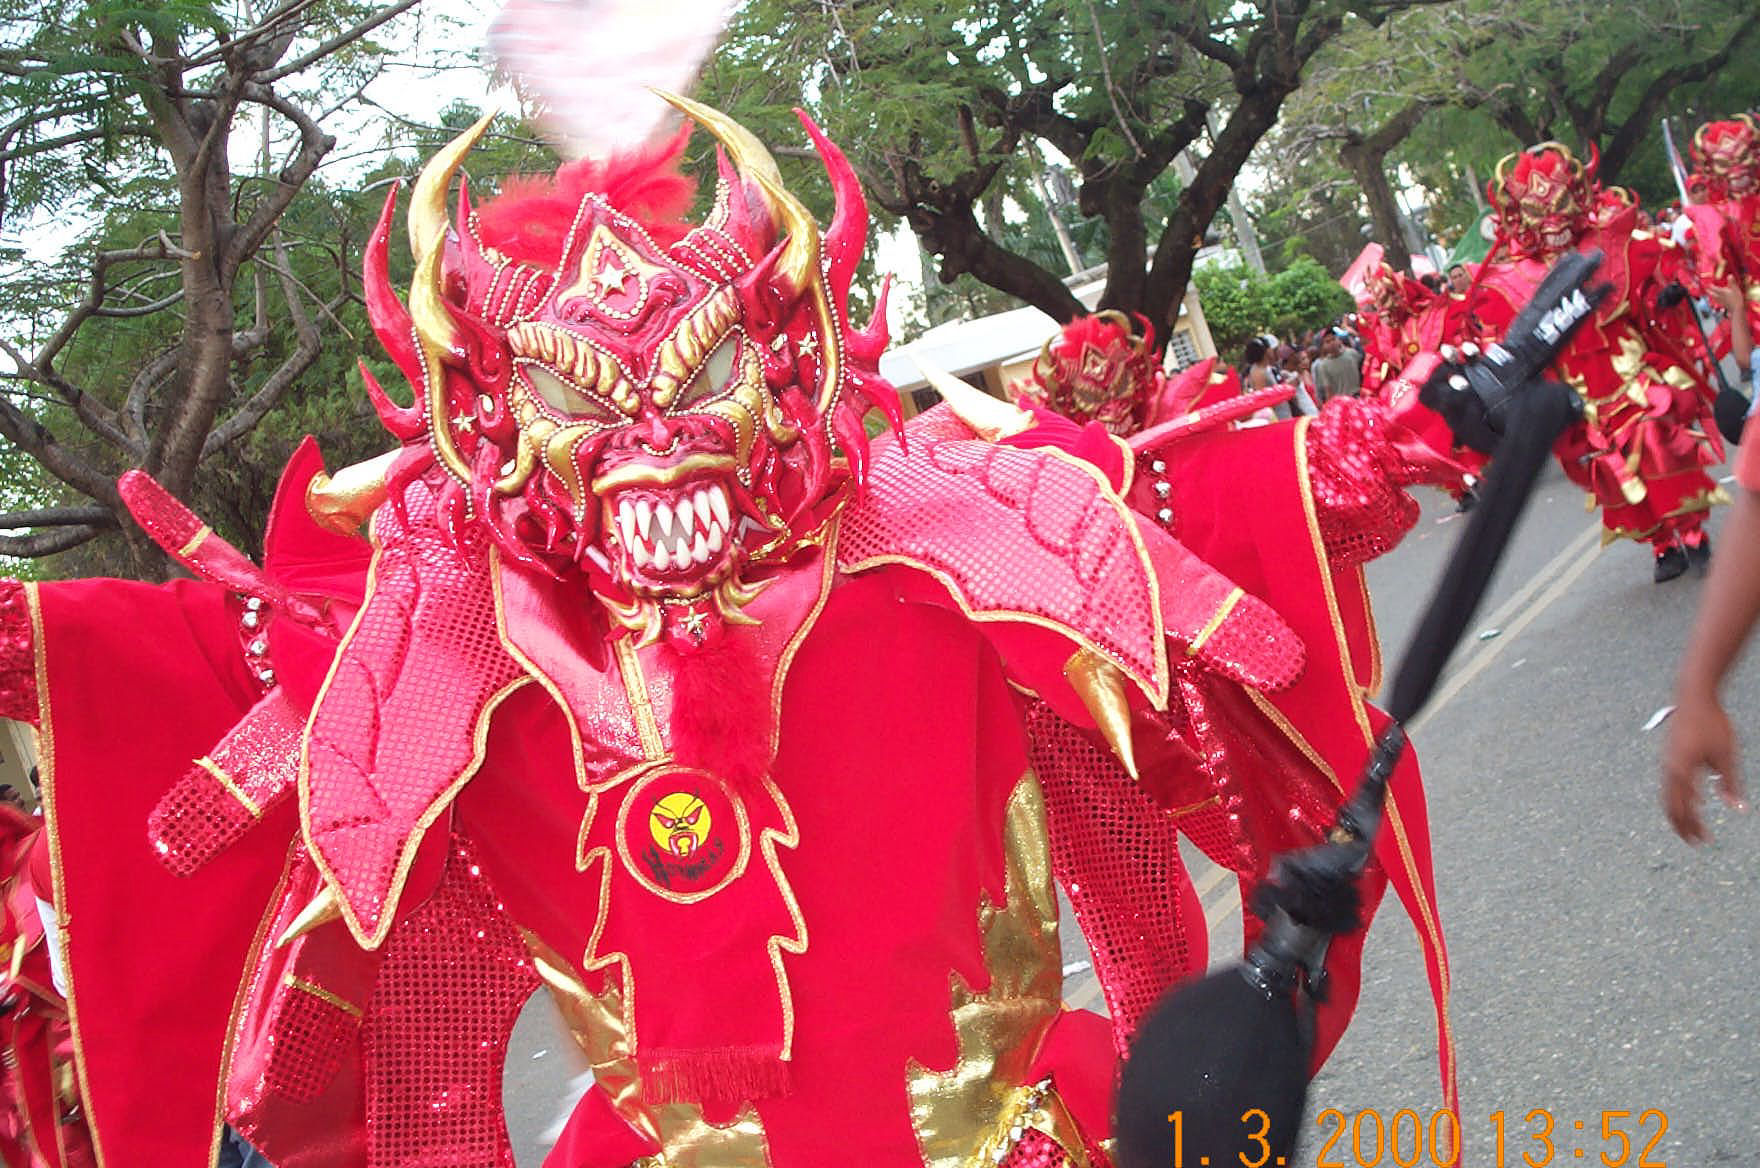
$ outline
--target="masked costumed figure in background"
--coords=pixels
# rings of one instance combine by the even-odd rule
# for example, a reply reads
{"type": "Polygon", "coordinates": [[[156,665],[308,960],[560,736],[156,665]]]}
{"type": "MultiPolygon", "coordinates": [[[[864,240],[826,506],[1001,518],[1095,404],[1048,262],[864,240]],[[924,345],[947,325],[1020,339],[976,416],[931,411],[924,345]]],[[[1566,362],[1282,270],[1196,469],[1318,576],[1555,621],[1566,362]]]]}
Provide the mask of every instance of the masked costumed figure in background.
{"type": "MultiPolygon", "coordinates": [[[[1690,149],[1693,171],[1688,188],[1695,198],[1682,209],[1692,226],[1690,234],[1693,274],[1703,289],[1731,288],[1740,293],[1747,310],[1751,330],[1760,329],[1760,127],[1752,116],[1743,114],[1734,119],[1707,123],[1696,131],[1690,149]]],[[[1726,320],[1711,336],[1712,351],[1720,358],[1730,352],[1730,329],[1726,320]]]]}
{"type": "Polygon", "coordinates": [[[1364,284],[1370,299],[1370,309],[1362,314],[1360,332],[1364,345],[1363,390],[1367,393],[1379,393],[1383,385],[1395,380],[1420,353],[1437,353],[1444,344],[1456,345],[1475,338],[1469,323],[1465,295],[1452,292],[1438,293],[1382,262],[1365,273],[1364,284]]]}
{"type": "MultiPolygon", "coordinates": [[[[80,1112],[66,1001],[56,984],[39,904],[39,885],[46,899],[49,885],[43,821],[13,806],[0,803],[0,979],[0,1163],[21,1168],[89,1168],[94,1163],[80,1112]]],[[[0,705],[0,715],[11,717],[29,712],[0,705]]]]}
{"type": "Polygon", "coordinates": [[[1710,544],[1702,525],[1709,507],[1723,495],[1705,469],[1721,460],[1723,449],[1709,418],[1714,394],[1675,325],[1661,323],[1661,314],[1682,312],[1678,299],[1662,295],[1677,267],[1668,254],[1671,243],[1637,228],[1635,203],[1602,199],[1593,172],[1560,143],[1548,142],[1504,159],[1488,190],[1497,219],[1500,255],[1481,270],[1471,307],[1490,337],[1500,336],[1558,256],[1569,250],[1601,249],[1607,257],[1597,276],[1614,288],[1554,362],[1552,372],[1578,392],[1585,404],[1585,420],[1562,437],[1554,449],[1568,477],[1586,489],[1601,509],[1605,543],[1623,537],[1646,542],[1655,550],[1654,578],[1659,582],[1679,576],[1693,562],[1709,558],[1710,544]]]}
{"type": "MultiPolygon", "coordinates": [[[[1229,618],[1175,666],[1176,694],[1165,710],[1138,709],[1128,735],[1102,721],[1101,729],[1132,748],[1113,752],[1039,702],[1032,711],[1034,764],[1050,804],[1052,852],[1073,878],[1065,887],[1087,936],[1117,1034],[1124,1041],[1163,987],[1206,968],[1208,928],[1180,858],[1175,836],[1184,833],[1251,892],[1277,853],[1320,842],[1381,715],[1367,701],[1379,685],[1379,651],[1361,565],[1395,546],[1419,515],[1405,488],[1419,483],[1458,489],[1464,469],[1446,454],[1455,443],[1441,419],[1417,402],[1412,380],[1391,378],[1382,399],[1342,398],[1325,404],[1317,417],[1239,430],[1229,424],[1287,395],[1287,388],[1242,395],[1237,376],[1206,361],[1172,377],[1163,371],[1146,329],[1137,336],[1119,313],[1103,313],[1074,321],[1047,344],[1015,398],[1031,415],[991,423],[1013,443],[1052,443],[1108,468],[1142,523],[1175,538],[1195,559],[1189,584],[1229,618]],[[1132,884],[1132,871],[1167,873],[1168,880],[1132,884]],[[1235,623],[1255,631],[1250,641],[1233,640],[1235,623]]],[[[1396,826],[1364,881],[1363,927],[1335,941],[1327,954],[1327,998],[1318,1006],[1315,1063],[1322,1062],[1346,1027],[1357,999],[1361,948],[1368,922],[1390,881],[1411,917],[1425,952],[1437,1009],[1444,1094],[1453,1105],[1453,1043],[1447,1016],[1448,967],[1432,880],[1425,805],[1416,765],[1409,761],[1396,774],[1396,826]]],[[[951,379],[936,380],[974,415],[985,400],[951,379]]],[[[1245,912],[1245,945],[1255,943],[1261,922],[1245,912]]]]}

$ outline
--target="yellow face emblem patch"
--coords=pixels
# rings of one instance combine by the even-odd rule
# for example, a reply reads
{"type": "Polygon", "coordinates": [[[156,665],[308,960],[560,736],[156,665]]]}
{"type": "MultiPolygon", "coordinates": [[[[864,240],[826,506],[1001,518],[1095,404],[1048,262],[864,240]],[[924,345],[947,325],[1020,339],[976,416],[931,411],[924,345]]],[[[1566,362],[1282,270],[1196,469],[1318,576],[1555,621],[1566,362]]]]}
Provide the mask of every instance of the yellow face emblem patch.
{"type": "Polygon", "coordinates": [[[712,818],[708,807],[695,793],[673,792],[657,801],[650,813],[649,828],[652,839],[662,852],[678,859],[688,859],[702,847],[710,833],[712,818]]]}

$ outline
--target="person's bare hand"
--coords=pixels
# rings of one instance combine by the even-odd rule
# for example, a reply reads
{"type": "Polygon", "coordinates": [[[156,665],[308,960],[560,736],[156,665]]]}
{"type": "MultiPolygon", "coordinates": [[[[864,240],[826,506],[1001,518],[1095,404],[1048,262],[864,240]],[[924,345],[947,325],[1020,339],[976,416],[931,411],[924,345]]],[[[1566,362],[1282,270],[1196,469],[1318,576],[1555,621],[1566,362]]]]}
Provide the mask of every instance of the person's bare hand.
{"type": "Polygon", "coordinates": [[[1707,291],[1711,299],[1723,309],[1726,315],[1731,315],[1743,309],[1743,297],[1741,291],[1733,285],[1707,285],[1707,291]]]}
{"type": "Polygon", "coordinates": [[[1684,699],[1671,716],[1662,756],[1662,778],[1661,799],[1667,817],[1680,838],[1696,845],[1711,840],[1701,814],[1702,799],[1701,774],[1708,770],[1714,775],[1722,799],[1735,810],[1747,810],[1739,775],[1735,733],[1724,710],[1714,697],[1684,699]]]}

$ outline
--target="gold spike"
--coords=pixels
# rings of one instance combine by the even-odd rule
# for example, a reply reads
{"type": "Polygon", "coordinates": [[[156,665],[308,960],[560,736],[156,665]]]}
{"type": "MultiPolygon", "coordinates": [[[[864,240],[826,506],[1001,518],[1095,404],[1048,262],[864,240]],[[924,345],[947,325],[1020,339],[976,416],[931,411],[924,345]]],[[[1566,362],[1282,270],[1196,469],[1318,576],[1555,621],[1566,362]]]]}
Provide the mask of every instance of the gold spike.
{"type": "Polygon", "coordinates": [[[276,948],[283,948],[300,937],[342,916],[341,900],[331,885],[325,883],[317,894],[298,914],[276,942],[276,948]]]}
{"type": "Polygon", "coordinates": [[[419,261],[425,247],[437,239],[449,221],[447,206],[451,181],[465,156],[483,136],[498,111],[491,110],[434,155],[423,169],[412,190],[408,221],[409,240],[412,253],[419,261]]]}
{"type": "Polygon", "coordinates": [[[774,159],[754,135],[726,114],[690,99],[656,88],[656,94],[709,131],[725,148],[740,171],[756,183],[767,200],[772,219],[788,241],[775,271],[792,290],[810,298],[821,343],[821,384],[817,404],[821,412],[829,408],[842,381],[840,337],[829,294],[820,269],[820,231],[810,212],[785,188],[774,159]]]}
{"type": "Polygon", "coordinates": [[[918,358],[916,362],[925,379],[937,390],[955,415],[981,438],[993,442],[1021,433],[1035,425],[1032,415],[1025,410],[996,398],[918,358]]]}
{"type": "Polygon", "coordinates": [[[354,535],[387,497],[386,476],[401,451],[393,450],[367,461],[342,468],[334,476],[320,473],[311,480],[306,491],[306,511],[321,528],[343,535],[354,535]]]}
{"type": "Polygon", "coordinates": [[[1126,695],[1126,680],[1122,671],[1090,649],[1084,648],[1075,653],[1064,665],[1064,675],[1093,717],[1100,732],[1127,773],[1135,780],[1139,778],[1131,737],[1131,716],[1126,695]]]}
{"type": "Polygon", "coordinates": [[[456,447],[445,398],[441,355],[454,346],[455,329],[440,291],[440,269],[448,223],[446,204],[451,180],[466,154],[484,134],[495,113],[491,111],[440,151],[426,164],[412,191],[408,225],[411,250],[416,260],[416,271],[410,294],[410,314],[421,345],[427,392],[429,429],[436,451],[449,472],[461,482],[469,482],[470,468],[456,447]]]}

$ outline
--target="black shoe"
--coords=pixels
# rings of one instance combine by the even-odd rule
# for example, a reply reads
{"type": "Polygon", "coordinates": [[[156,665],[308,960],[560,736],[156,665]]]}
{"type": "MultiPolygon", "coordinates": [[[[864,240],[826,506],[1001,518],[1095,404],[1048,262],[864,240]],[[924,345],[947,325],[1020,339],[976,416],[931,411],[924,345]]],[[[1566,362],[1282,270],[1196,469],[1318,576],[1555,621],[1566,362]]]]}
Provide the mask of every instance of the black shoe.
{"type": "Polygon", "coordinates": [[[1456,513],[1466,513],[1472,511],[1479,501],[1479,497],[1476,487],[1469,487],[1464,489],[1456,500],[1456,513]]]}
{"type": "Polygon", "coordinates": [[[1702,536],[1698,543],[1685,545],[1686,553],[1690,564],[1702,574],[1707,571],[1711,556],[1711,539],[1707,536],[1702,536]]]}
{"type": "Polygon", "coordinates": [[[1657,552],[1655,558],[1653,578],[1657,584],[1677,578],[1686,572],[1689,566],[1688,552],[1678,545],[1672,545],[1657,552]]]}

